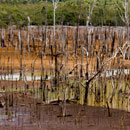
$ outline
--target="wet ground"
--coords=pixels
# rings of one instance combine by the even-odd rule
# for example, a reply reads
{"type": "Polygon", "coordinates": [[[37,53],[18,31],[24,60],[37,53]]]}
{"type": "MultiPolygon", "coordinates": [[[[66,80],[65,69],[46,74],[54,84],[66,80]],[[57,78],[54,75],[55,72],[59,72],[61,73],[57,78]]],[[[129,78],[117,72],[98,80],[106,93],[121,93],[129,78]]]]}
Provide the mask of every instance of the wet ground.
{"type": "Polygon", "coordinates": [[[4,108],[0,108],[0,130],[105,130],[129,130],[130,128],[130,113],[123,111],[116,110],[112,109],[108,110],[107,108],[95,107],[79,105],[70,104],[62,105],[64,104],[56,105],[44,105],[36,103],[34,106],[34,104],[29,106],[28,107],[21,104],[21,106],[16,106],[12,108],[10,107],[8,111],[4,108]]]}

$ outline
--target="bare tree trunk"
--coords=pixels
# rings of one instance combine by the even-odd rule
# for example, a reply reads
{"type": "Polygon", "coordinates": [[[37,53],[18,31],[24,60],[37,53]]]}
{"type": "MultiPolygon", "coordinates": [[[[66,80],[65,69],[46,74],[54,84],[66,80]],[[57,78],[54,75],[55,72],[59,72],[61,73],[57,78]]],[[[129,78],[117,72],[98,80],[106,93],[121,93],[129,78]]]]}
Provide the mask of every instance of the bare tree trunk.
{"type": "Polygon", "coordinates": [[[2,28],[1,36],[2,34],[1,39],[1,47],[6,47],[5,42],[5,29],[2,28]]]}
{"type": "Polygon", "coordinates": [[[21,81],[22,77],[22,70],[23,72],[22,65],[22,47],[21,34],[21,29],[19,32],[19,45],[20,57],[20,78],[19,78],[21,81]]]}
{"type": "MultiPolygon", "coordinates": [[[[86,82],[85,90],[84,103],[85,105],[87,103],[88,95],[89,83],[90,82],[86,82]]],[[[87,75],[86,73],[86,77],[87,79],[87,75]]]]}
{"type": "Polygon", "coordinates": [[[77,54],[77,49],[79,45],[78,46],[79,42],[78,44],[79,38],[79,28],[81,15],[81,9],[82,3],[81,5],[81,0],[80,1],[80,6],[78,18],[77,24],[76,37],[76,41],[75,50],[75,54],[77,54]]]}
{"type": "Polygon", "coordinates": [[[58,76],[58,61],[57,57],[58,59],[57,51],[56,38],[56,31],[55,33],[56,29],[55,31],[55,24],[56,22],[55,17],[57,16],[55,16],[57,5],[59,1],[59,0],[54,1],[56,0],[52,0],[53,4],[53,40],[55,48],[55,87],[57,87],[58,83],[58,78],[57,80],[58,76]]]}

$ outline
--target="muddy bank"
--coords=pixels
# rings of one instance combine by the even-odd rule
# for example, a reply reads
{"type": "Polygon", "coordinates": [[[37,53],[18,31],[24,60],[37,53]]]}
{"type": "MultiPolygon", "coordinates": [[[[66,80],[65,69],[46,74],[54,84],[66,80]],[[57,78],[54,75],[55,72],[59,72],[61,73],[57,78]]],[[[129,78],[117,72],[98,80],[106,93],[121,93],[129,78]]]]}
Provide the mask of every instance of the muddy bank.
{"type": "Polygon", "coordinates": [[[65,116],[63,117],[62,105],[41,105],[37,104],[36,106],[30,107],[21,106],[10,109],[10,113],[7,117],[5,110],[2,114],[2,109],[0,109],[1,116],[0,121],[0,130],[51,130],[73,130],[71,129],[78,130],[105,130],[103,129],[110,130],[129,130],[130,128],[130,113],[123,111],[116,110],[112,109],[110,111],[110,116],[108,113],[108,109],[106,108],[93,107],[89,106],[77,105],[68,104],[64,106],[65,116]]]}

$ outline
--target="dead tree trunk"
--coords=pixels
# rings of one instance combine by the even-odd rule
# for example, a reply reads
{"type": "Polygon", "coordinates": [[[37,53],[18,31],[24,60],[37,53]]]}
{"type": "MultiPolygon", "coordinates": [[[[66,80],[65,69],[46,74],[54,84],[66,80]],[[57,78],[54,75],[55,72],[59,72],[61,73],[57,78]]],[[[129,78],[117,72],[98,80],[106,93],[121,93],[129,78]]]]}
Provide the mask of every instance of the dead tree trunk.
{"type": "MultiPolygon", "coordinates": [[[[85,91],[84,104],[88,103],[87,102],[88,96],[89,82],[88,81],[86,82],[85,91]]],[[[88,80],[88,73],[86,73],[86,80],[88,80]]]]}
{"type": "Polygon", "coordinates": [[[22,70],[23,72],[22,65],[22,53],[23,47],[21,37],[21,29],[19,32],[19,45],[20,57],[20,78],[19,78],[21,81],[22,77],[22,70]]]}
{"type": "Polygon", "coordinates": [[[5,42],[5,32],[3,31],[6,31],[2,29],[1,36],[2,34],[1,39],[1,47],[6,47],[5,42]]]}

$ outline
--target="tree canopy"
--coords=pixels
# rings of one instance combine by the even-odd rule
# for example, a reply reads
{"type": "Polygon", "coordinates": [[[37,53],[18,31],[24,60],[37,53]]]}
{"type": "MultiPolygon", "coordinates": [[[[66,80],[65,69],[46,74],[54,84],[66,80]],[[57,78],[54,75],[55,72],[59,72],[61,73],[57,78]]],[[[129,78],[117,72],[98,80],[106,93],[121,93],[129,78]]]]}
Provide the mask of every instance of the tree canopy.
{"type": "MultiPolygon", "coordinates": [[[[46,10],[45,12],[46,5],[45,0],[0,0],[1,4],[0,5],[0,25],[1,27],[5,27],[9,25],[26,26],[28,25],[28,22],[27,17],[29,16],[31,21],[30,22],[31,25],[45,25],[46,10]]],[[[86,25],[86,15],[88,11],[90,6],[93,4],[91,0],[60,0],[60,1],[56,10],[56,24],[59,25],[63,24],[66,25],[77,25],[78,20],[79,12],[81,13],[80,21],[79,25],[86,25]],[[81,8],[80,5],[80,1],[81,3],[81,8]]],[[[95,6],[92,15],[90,19],[90,24],[94,26],[100,25],[100,26],[104,25],[119,26],[123,26],[124,24],[121,19],[119,15],[119,12],[115,4],[115,1],[119,3],[121,10],[124,11],[121,5],[121,0],[98,0],[97,1],[94,6],[95,6]]],[[[47,21],[48,25],[53,25],[53,7],[52,0],[48,0],[47,9],[47,21]]]]}

